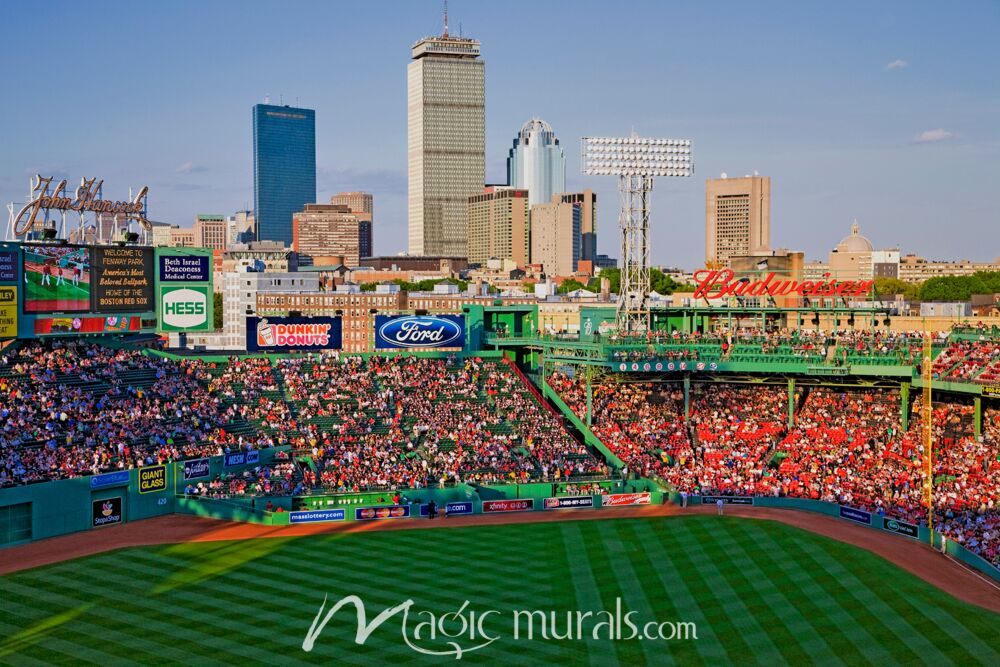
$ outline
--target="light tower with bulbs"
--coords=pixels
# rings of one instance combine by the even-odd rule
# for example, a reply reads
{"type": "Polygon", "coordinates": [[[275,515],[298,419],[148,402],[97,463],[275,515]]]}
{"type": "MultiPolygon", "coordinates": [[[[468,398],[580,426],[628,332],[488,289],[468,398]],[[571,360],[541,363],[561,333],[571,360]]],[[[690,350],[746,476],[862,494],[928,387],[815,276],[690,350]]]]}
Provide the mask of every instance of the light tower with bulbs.
{"type": "Polygon", "coordinates": [[[616,312],[616,322],[619,333],[648,332],[650,324],[649,296],[650,290],[649,206],[654,176],[671,177],[690,177],[693,172],[690,140],[664,139],[638,137],[634,133],[628,137],[584,137],[582,141],[582,170],[587,175],[618,175],[620,202],[619,223],[621,234],[621,257],[620,286],[616,312]]]}

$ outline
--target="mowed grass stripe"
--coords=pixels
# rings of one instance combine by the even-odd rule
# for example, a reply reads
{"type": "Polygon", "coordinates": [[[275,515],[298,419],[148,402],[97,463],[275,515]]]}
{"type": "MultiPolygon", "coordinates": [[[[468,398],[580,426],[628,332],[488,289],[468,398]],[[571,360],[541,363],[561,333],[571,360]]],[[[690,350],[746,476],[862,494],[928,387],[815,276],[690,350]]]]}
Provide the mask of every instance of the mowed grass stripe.
{"type": "MultiPolygon", "coordinates": [[[[791,571],[785,559],[775,559],[768,550],[759,546],[765,534],[760,526],[739,520],[730,532],[732,543],[729,547],[754,565],[746,571],[768,594],[764,597],[774,599],[775,595],[780,596],[771,607],[785,620],[785,624],[812,660],[826,665],[839,664],[858,664],[867,660],[853,645],[837,645],[833,637],[839,634],[838,623],[814,601],[823,595],[823,589],[812,580],[808,568],[798,568],[798,572],[791,571]]],[[[829,611],[840,612],[841,618],[847,615],[836,603],[829,611]]]]}
{"type": "MultiPolygon", "coordinates": [[[[591,560],[591,551],[588,547],[587,538],[582,529],[583,522],[568,522],[558,524],[561,528],[573,591],[574,609],[599,611],[607,609],[597,582],[594,565],[591,560]]],[[[621,664],[613,643],[604,639],[594,639],[591,634],[584,641],[587,648],[588,664],[601,667],[621,664]]]]}
{"type": "Polygon", "coordinates": [[[685,542],[693,560],[704,573],[728,613],[746,618],[749,628],[742,637],[749,646],[749,652],[764,663],[780,661],[797,664],[808,657],[789,632],[764,603],[755,601],[752,595],[748,597],[751,607],[744,603],[744,595],[753,590],[753,586],[741,573],[741,568],[746,565],[732,558],[719,548],[714,536],[719,531],[725,531],[726,520],[715,517],[696,517],[700,519],[714,519],[710,525],[705,521],[685,522],[679,529],[685,533],[685,542]],[[722,563],[720,568],[716,562],[722,563]]]}
{"type": "Polygon", "coordinates": [[[163,659],[165,655],[178,662],[199,656],[177,644],[177,627],[182,627],[191,634],[190,639],[221,653],[218,659],[240,660],[253,655],[245,646],[210,634],[212,628],[227,625],[226,617],[218,612],[208,618],[210,625],[189,620],[194,611],[183,607],[174,606],[161,597],[149,599],[138,597],[111,584],[101,585],[88,584],[67,573],[67,576],[57,576],[43,586],[53,600],[68,606],[90,602],[101,606],[100,614],[95,611],[68,622],[66,626],[86,636],[107,638],[99,643],[99,649],[119,658],[136,660],[135,651],[142,651],[144,657],[139,661],[163,659]],[[141,624],[134,623],[137,617],[145,618],[141,624]]]}
{"type": "Polygon", "coordinates": [[[779,545],[766,524],[757,525],[745,523],[738,525],[737,529],[744,531],[747,541],[743,542],[756,558],[782,570],[789,583],[800,584],[799,590],[790,590],[791,597],[802,599],[798,609],[817,631],[832,647],[840,659],[849,664],[871,663],[885,665],[895,660],[881,641],[893,639],[885,637],[881,640],[869,632],[869,627],[881,627],[881,621],[854,603],[841,585],[839,594],[827,591],[835,587],[836,581],[828,581],[825,586],[817,581],[816,572],[829,573],[825,565],[800,551],[797,544],[779,545]],[[800,596],[795,594],[808,589],[808,595],[800,596]],[[820,621],[827,621],[829,625],[816,626],[820,621]],[[807,589],[800,586],[808,582],[807,589]],[[750,525],[757,529],[751,532],[750,525]]]}
{"type": "Polygon", "coordinates": [[[675,564],[678,571],[683,572],[688,579],[688,589],[699,602],[708,627],[711,627],[727,657],[728,664],[735,664],[741,659],[745,661],[747,656],[754,655],[753,650],[744,635],[759,629],[757,623],[748,613],[736,614],[718,594],[716,589],[710,579],[700,568],[688,552],[688,545],[692,537],[683,525],[655,534],[661,549],[675,564]]]}
{"type": "MultiPolygon", "coordinates": [[[[622,590],[630,592],[625,597],[627,611],[636,611],[640,634],[645,630],[642,624],[651,622],[660,623],[694,622],[680,616],[669,590],[655,582],[657,569],[649,559],[645,546],[635,530],[635,521],[621,520],[613,523],[612,530],[604,531],[606,545],[609,538],[626,547],[630,558],[626,561],[630,567],[614,567],[613,572],[622,590]]],[[[660,638],[650,641],[641,639],[640,644],[648,664],[662,663],[669,656],[671,664],[696,665],[704,664],[704,659],[697,650],[698,643],[697,639],[677,640],[664,640],[660,638]]]]}
{"type": "MultiPolygon", "coordinates": [[[[867,606],[880,621],[889,628],[911,650],[919,656],[920,661],[933,664],[945,664],[954,662],[942,652],[937,644],[926,636],[923,631],[911,622],[905,611],[914,609],[897,592],[881,580],[873,580],[876,590],[863,583],[859,576],[871,566],[872,562],[863,552],[845,560],[852,565],[850,569],[837,557],[840,551],[834,541],[801,540],[802,548],[823,565],[828,580],[819,579],[824,586],[835,580],[841,580],[858,603],[867,606]]],[[[917,625],[923,625],[923,619],[919,619],[917,625]]]]}
{"type": "Polygon", "coordinates": [[[696,622],[698,639],[693,645],[703,663],[710,665],[718,664],[726,659],[726,653],[701,607],[694,597],[690,588],[686,577],[682,576],[673,557],[664,549],[656,532],[668,531],[667,523],[653,524],[648,522],[628,520],[635,538],[643,547],[640,553],[649,565],[650,569],[648,583],[654,577],[658,580],[659,586],[674,612],[676,621],[696,622]]]}

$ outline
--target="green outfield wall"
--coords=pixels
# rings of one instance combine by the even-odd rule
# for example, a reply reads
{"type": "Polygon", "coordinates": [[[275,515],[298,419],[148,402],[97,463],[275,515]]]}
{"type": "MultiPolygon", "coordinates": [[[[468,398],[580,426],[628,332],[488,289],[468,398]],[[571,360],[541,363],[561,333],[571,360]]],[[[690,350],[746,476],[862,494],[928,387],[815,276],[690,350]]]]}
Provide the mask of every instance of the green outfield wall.
{"type": "Polygon", "coordinates": [[[288,447],[260,450],[258,463],[226,466],[223,456],[157,465],[103,474],[0,489],[0,547],[87,530],[113,530],[115,525],[178,512],[176,493],[188,483],[207,482],[221,472],[240,472],[255,465],[271,463],[278,452],[288,447]],[[185,466],[188,472],[200,475],[185,480],[185,466]],[[205,462],[195,469],[194,462],[205,462]]]}

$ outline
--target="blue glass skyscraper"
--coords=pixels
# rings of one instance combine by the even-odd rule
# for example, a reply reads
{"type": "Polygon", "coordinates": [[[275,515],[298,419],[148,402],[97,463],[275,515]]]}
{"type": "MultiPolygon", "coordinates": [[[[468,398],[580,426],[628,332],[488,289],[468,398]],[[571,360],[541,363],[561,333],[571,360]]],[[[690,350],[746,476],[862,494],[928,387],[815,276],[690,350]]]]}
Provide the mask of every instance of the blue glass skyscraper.
{"type": "Polygon", "coordinates": [[[305,203],[316,203],[315,110],[265,104],[257,104],[253,109],[254,204],[256,219],[257,240],[279,241],[290,247],[292,243],[292,218],[294,213],[303,210],[305,203]]]}

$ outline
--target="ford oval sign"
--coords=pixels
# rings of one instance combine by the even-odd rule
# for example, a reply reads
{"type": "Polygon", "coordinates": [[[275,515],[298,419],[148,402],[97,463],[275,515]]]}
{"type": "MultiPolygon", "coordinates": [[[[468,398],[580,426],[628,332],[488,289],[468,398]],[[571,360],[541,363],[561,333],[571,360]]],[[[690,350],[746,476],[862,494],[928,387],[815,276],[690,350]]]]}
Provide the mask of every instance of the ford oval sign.
{"type": "Polygon", "coordinates": [[[376,348],[381,349],[406,348],[419,348],[464,347],[464,320],[463,316],[443,315],[441,316],[408,316],[398,317],[378,316],[376,320],[376,348]]]}

